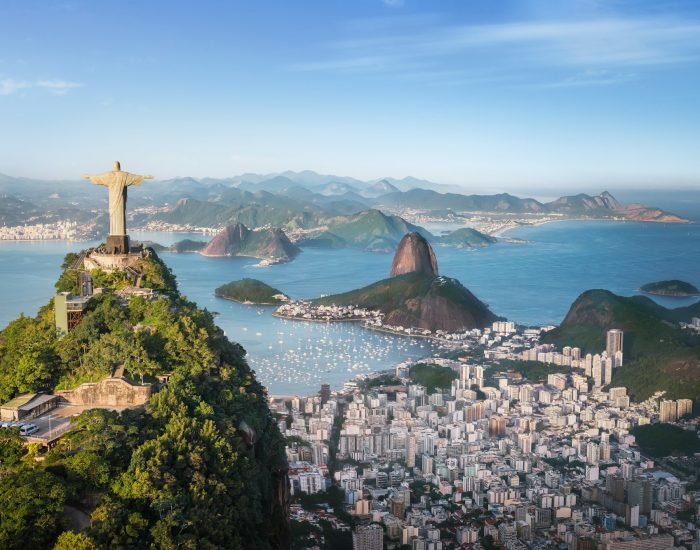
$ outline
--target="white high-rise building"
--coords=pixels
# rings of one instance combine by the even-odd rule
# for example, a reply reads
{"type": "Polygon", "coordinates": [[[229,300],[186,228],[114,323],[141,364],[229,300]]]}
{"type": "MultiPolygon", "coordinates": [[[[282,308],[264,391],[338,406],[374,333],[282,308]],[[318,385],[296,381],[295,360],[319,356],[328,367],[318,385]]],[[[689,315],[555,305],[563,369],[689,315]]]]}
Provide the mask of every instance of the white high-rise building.
{"type": "Polygon", "coordinates": [[[304,472],[299,474],[300,491],[309,494],[313,494],[324,491],[325,489],[324,479],[320,472],[304,472]]]}
{"type": "Polygon", "coordinates": [[[660,403],[660,422],[672,422],[676,421],[678,417],[677,408],[677,402],[672,400],[662,400],[660,403]]]}
{"type": "Polygon", "coordinates": [[[594,443],[588,443],[586,446],[586,455],[587,463],[593,465],[598,464],[600,457],[600,450],[598,445],[594,443]]]}
{"type": "Polygon", "coordinates": [[[411,468],[415,467],[415,460],[417,449],[416,435],[410,434],[406,439],[406,463],[407,467],[411,468]]]}
{"type": "Polygon", "coordinates": [[[691,399],[677,399],[677,417],[680,418],[684,416],[692,413],[693,403],[691,399]]]}

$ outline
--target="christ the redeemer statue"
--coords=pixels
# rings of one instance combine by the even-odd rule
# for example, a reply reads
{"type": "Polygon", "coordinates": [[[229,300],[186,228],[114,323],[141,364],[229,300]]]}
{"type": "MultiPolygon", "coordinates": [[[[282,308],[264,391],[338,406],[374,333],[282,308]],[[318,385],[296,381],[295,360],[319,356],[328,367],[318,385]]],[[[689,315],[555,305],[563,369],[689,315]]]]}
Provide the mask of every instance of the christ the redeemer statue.
{"type": "Polygon", "coordinates": [[[113,170],[97,175],[83,175],[83,179],[88,179],[94,184],[108,187],[109,193],[109,216],[110,226],[106,249],[109,253],[125,254],[129,252],[129,244],[126,232],[126,215],[127,187],[134,185],[139,185],[146,179],[153,179],[150,175],[137,175],[122,171],[119,161],[114,161],[113,170]]]}

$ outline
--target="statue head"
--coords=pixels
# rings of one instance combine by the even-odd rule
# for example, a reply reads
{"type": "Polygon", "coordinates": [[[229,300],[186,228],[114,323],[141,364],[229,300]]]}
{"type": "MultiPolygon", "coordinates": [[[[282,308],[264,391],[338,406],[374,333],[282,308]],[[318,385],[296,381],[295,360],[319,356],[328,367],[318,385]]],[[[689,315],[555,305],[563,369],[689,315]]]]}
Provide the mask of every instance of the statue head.
{"type": "Polygon", "coordinates": [[[120,161],[114,161],[113,166],[113,171],[121,171],[120,161]]]}

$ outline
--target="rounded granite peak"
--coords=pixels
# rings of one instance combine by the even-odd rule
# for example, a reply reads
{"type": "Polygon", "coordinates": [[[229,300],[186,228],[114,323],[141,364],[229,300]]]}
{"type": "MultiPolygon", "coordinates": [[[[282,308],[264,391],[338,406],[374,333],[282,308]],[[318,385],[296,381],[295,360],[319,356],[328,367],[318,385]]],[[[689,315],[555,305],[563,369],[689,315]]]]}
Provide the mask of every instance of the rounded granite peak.
{"type": "Polygon", "coordinates": [[[412,232],[404,235],[399,244],[393,260],[390,275],[392,277],[408,273],[418,272],[426,275],[430,277],[438,277],[438,269],[436,257],[431,246],[423,236],[416,232],[412,232]]]}

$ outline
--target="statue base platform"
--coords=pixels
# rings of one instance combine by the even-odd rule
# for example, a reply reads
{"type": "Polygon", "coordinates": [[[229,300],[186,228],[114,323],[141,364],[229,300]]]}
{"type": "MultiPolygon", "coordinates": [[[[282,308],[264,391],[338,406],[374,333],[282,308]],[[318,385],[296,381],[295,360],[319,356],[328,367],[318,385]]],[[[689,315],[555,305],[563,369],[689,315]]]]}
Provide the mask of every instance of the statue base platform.
{"type": "Polygon", "coordinates": [[[108,235],[106,243],[104,249],[107,254],[127,254],[130,252],[129,235],[108,235]]]}
{"type": "Polygon", "coordinates": [[[108,272],[123,270],[137,265],[147,254],[142,247],[136,247],[131,251],[129,236],[125,235],[109,235],[104,246],[97,248],[90,252],[84,259],[83,263],[86,270],[99,269],[108,272]]]}

